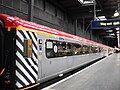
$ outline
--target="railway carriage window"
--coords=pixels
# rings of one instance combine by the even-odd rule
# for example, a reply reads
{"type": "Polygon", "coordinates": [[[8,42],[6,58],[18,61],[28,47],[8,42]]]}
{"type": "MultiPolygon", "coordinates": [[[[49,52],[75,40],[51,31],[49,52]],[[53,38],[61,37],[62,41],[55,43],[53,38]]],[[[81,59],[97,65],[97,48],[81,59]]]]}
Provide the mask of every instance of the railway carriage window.
{"type": "Polygon", "coordinates": [[[95,46],[92,46],[92,53],[96,53],[99,52],[99,48],[95,46]]]}
{"type": "Polygon", "coordinates": [[[99,52],[99,48],[97,47],[95,47],[95,53],[98,53],[99,52]]]}
{"type": "Polygon", "coordinates": [[[99,52],[101,52],[101,48],[99,46],[99,52]]]}
{"type": "Polygon", "coordinates": [[[64,56],[64,51],[66,46],[64,42],[57,42],[58,46],[58,57],[63,56],[64,56]]]}
{"type": "Polygon", "coordinates": [[[66,42],[62,42],[61,46],[62,44],[62,49],[61,49],[63,53],[62,52],[62,56],[68,56],[72,55],[71,47],[71,43],[66,42]]]}
{"type": "Polygon", "coordinates": [[[27,57],[32,57],[32,40],[30,39],[25,39],[24,42],[24,56],[27,57]]]}
{"type": "Polygon", "coordinates": [[[100,47],[98,47],[98,52],[102,52],[100,50],[100,47]]]}
{"type": "Polygon", "coordinates": [[[46,57],[49,58],[61,57],[68,56],[78,55],[85,54],[89,53],[90,49],[90,46],[84,45],[83,46],[79,44],[75,43],[66,42],[51,40],[47,40],[46,43],[46,57]]]}
{"type": "Polygon", "coordinates": [[[85,45],[84,44],[82,48],[83,54],[85,54],[89,53],[89,46],[85,45]]]}
{"type": "Polygon", "coordinates": [[[67,50],[68,46],[67,48],[67,43],[65,42],[59,42],[61,41],[57,42],[58,48],[58,57],[63,56],[67,56],[68,48],[67,50]]]}
{"type": "Polygon", "coordinates": [[[91,53],[91,46],[88,46],[88,53],[91,53]]]}
{"type": "Polygon", "coordinates": [[[80,48],[82,48],[80,44],[72,44],[72,47],[73,55],[78,55],[82,54],[81,51],[82,53],[82,49],[80,48]]]}
{"type": "Polygon", "coordinates": [[[66,51],[67,56],[71,56],[73,54],[72,51],[72,44],[71,43],[67,43],[66,45],[67,53],[66,51]]]}
{"type": "Polygon", "coordinates": [[[101,48],[101,51],[104,52],[104,48],[101,48]]]}

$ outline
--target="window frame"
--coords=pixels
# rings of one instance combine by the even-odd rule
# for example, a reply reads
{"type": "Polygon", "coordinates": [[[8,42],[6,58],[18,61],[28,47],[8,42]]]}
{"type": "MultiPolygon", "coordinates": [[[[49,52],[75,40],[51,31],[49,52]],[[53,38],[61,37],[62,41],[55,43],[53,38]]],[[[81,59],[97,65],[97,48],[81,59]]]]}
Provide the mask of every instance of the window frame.
{"type": "MultiPolygon", "coordinates": [[[[79,43],[75,43],[62,41],[54,40],[50,39],[46,39],[45,46],[45,53],[47,58],[55,58],[67,56],[83,55],[86,54],[97,53],[99,52],[94,52],[94,49],[93,50],[94,46],[89,45],[84,45],[83,43],[83,45],[79,43]],[[47,51],[47,47],[46,49],[47,43],[47,41],[49,41],[53,43],[53,48],[51,48],[52,52],[51,50],[52,56],[48,56],[47,51]],[[54,52],[54,46],[56,45],[58,50],[57,49],[57,53],[54,52]],[[61,51],[60,49],[61,46],[61,51]]],[[[100,47],[96,47],[94,48],[99,48],[100,47]]]]}

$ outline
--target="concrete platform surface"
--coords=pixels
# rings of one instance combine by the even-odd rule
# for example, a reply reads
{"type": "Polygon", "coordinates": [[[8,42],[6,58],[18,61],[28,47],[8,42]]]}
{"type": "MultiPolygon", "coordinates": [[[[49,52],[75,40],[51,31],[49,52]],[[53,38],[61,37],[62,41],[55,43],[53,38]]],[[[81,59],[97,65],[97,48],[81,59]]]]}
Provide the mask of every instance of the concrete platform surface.
{"type": "Polygon", "coordinates": [[[120,53],[116,54],[113,54],[94,64],[86,68],[85,69],[78,72],[58,82],[43,89],[41,90],[120,90],[120,53]]]}

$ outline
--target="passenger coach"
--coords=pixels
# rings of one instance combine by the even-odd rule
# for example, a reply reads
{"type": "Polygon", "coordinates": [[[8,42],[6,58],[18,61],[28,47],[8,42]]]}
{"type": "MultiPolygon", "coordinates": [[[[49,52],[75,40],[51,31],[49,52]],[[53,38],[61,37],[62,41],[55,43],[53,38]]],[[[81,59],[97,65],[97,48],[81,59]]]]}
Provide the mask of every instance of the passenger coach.
{"type": "Polygon", "coordinates": [[[59,74],[63,74],[78,67],[82,65],[103,57],[106,55],[113,53],[113,48],[88,40],[84,38],[69,34],[64,32],[58,31],[55,29],[50,28],[45,26],[23,20],[17,17],[13,17],[5,14],[0,14],[0,88],[4,88],[15,89],[28,87],[32,85],[38,84],[45,81],[55,77],[59,75],[59,74]]]}

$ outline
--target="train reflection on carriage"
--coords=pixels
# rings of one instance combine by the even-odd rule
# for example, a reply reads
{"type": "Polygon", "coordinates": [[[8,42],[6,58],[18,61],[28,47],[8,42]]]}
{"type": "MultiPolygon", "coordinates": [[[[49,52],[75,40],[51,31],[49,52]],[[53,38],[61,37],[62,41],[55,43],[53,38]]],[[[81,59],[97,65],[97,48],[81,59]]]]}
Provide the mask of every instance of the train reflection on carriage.
{"type": "Polygon", "coordinates": [[[63,32],[48,27],[23,20],[17,17],[12,17],[8,15],[4,14],[0,14],[0,88],[9,88],[14,89],[27,87],[50,79],[55,77],[59,75],[59,74],[63,74],[69,71],[81,66],[82,65],[93,61],[99,58],[101,58],[110,54],[114,52],[114,49],[108,46],[80,37],[63,32]]]}

